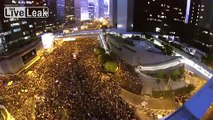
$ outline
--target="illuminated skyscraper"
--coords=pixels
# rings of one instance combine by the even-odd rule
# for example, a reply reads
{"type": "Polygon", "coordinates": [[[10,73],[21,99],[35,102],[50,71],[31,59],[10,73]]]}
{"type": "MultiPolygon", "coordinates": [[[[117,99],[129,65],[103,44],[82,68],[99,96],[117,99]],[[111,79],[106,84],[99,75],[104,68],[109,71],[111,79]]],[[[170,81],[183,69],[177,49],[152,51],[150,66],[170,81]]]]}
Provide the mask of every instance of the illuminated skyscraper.
{"type": "Polygon", "coordinates": [[[210,29],[208,30],[213,29],[213,1],[211,0],[191,0],[190,18],[190,19],[189,23],[200,27],[203,28],[208,29],[210,29]]]}
{"type": "MultiPolygon", "coordinates": [[[[108,14],[108,5],[106,1],[102,0],[87,0],[91,3],[94,3],[95,7],[95,18],[106,17],[108,14]]],[[[117,0],[113,0],[115,1],[117,0]]]]}
{"type": "Polygon", "coordinates": [[[77,20],[80,20],[81,16],[81,0],[74,0],[74,14],[77,20]]]}
{"type": "Polygon", "coordinates": [[[99,19],[101,17],[105,17],[105,7],[104,0],[98,0],[99,14],[99,19]]]}
{"type": "Polygon", "coordinates": [[[64,21],[65,17],[65,0],[57,0],[56,3],[56,12],[57,10],[56,15],[57,21],[64,21]]]}
{"type": "Polygon", "coordinates": [[[89,2],[94,3],[95,7],[95,18],[99,18],[99,0],[89,0],[89,2]]]}
{"type": "Polygon", "coordinates": [[[89,20],[89,14],[88,7],[89,3],[88,5],[88,0],[81,0],[81,19],[82,21],[87,20],[89,20]]]}
{"type": "Polygon", "coordinates": [[[88,7],[89,15],[90,20],[93,20],[95,17],[95,7],[94,3],[90,2],[92,3],[89,3],[88,7]]]}

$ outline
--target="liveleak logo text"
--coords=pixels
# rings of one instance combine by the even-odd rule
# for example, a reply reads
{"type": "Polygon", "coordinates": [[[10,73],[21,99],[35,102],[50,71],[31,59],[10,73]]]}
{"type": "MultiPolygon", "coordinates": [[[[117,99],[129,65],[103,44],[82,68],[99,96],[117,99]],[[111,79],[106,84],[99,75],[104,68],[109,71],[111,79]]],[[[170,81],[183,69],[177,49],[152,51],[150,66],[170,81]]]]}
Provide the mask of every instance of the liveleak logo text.
{"type": "Polygon", "coordinates": [[[48,7],[38,6],[32,7],[34,6],[29,6],[31,7],[5,7],[4,10],[4,17],[7,18],[48,18],[49,16],[49,9],[48,7]]]}

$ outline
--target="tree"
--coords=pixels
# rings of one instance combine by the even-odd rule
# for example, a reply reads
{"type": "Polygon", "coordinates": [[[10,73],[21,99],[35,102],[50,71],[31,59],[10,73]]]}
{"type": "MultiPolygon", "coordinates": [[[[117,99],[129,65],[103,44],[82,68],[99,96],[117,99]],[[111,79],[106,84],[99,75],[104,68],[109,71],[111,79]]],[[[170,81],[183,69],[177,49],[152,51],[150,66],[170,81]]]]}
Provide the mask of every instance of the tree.
{"type": "Polygon", "coordinates": [[[101,64],[106,63],[106,62],[111,60],[110,56],[107,54],[101,54],[98,56],[98,60],[101,64]]]}
{"type": "Polygon", "coordinates": [[[159,91],[160,89],[161,91],[160,86],[159,84],[161,83],[161,81],[158,77],[156,80],[156,81],[158,85],[159,89],[159,91]]]}
{"type": "Polygon", "coordinates": [[[145,36],[147,39],[151,39],[153,37],[151,35],[146,33],[145,36]]]}
{"type": "Polygon", "coordinates": [[[151,37],[150,42],[152,42],[153,44],[154,40],[153,37],[152,39],[151,37]]]}
{"type": "Polygon", "coordinates": [[[107,29],[109,27],[105,25],[103,25],[102,24],[101,29],[107,29]]]}
{"type": "Polygon", "coordinates": [[[134,36],[134,34],[131,38],[131,39],[136,40],[140,40],[140,36],[134,36]]]}
{"type": "Polygon", "coordinates": [[[186,68],[182,67],[179,69],[180,75],[181,78],[185,77],[185,69],[186,68]]]}
{"type": "MultiPolygon", "coordinates": [[[[164,77],[164,81],[166,84],[166,88],[169,88],[169,86],[170,80],[171,80],[169,75],[167,74],[165,74],[164,77]]],[[[165,89],[167,90],[169,89],[165,89]]]]}
{"type": "Polygon", "coordinates": [[[164,48],[164,51],[166,55],[172,55],[173,53],[173,48],[167,44],[163,44],[164,48]]]}
{"type": "Polygon", "coordinates": [[[105,70],[109,72],[115,73],[118,69],[118,66],[116,62],[112,61],[108,62],[107,61],[104,65],[105,70]]]}
{"type": "Polygon", "coordinates": [[[172,72],[171,77],[171,79],[175,81],[179,78],[180,78],[180,71],[178,70],[174,70],[176,71],[172,72]]]}
{"type": "Polygon", "coordinates": [[[100,46],[96,48],[95,47],[94,51],[96,55],[101,55],[105,54],[105,50],[101,47],[100,46]]]}

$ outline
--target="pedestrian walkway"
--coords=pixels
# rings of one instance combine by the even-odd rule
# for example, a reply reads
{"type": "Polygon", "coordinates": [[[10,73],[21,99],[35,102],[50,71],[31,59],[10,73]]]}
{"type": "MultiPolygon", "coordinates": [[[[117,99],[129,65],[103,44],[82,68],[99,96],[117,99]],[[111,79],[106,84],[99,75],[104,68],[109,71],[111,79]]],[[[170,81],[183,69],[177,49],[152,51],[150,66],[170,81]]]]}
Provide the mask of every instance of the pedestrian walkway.
{"type": "Polygon", "coordinates": [[[141,114],[144,114],[150,116],[155,116],[159,114],[162,115],[166,115],[170,114],[175,111],[178,107],[174,101],[170,100],[161,99],[161,100],[155,98],[140,96],[142,95],[137,95],[127,91],[123,89],[122,88],[120,96],[130,104],[136,107],[137,111],[141,114]],[[148,103],[144,105],[143,104],[144,102],[148,103]]]}
{"type": "Polygon", "coordinates": [[[139,95],[137,95],[127,91],[127,90],[122,89],[121,92],[120,96],[128,102],[134,105],[141,105],[142,102],[145,101],[148,103],[147,106],[147,107],[155,109],[163,109],[170,110],[177,109],[178,107],[175,102],[171,100],[163,99],[160,100],[156,98],[146,97],[139,95]]]}
{"type": "Polygon", "coordinates": [[[174,112],[175,110],[176,109],[172,110],[167,110],[157,109],[153,109],[145,107],[139,107],[141,108],[137,108],[139,109],[141,114],[145,114],[149,116],[153,116],[162,115],[163,116],[168,115],[174,112]]]}

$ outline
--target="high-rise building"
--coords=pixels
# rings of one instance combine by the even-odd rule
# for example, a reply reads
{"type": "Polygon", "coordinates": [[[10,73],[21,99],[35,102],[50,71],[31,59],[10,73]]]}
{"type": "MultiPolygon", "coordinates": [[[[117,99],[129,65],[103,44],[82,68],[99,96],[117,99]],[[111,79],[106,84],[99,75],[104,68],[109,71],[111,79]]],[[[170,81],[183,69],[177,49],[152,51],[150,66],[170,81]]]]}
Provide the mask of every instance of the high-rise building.
{"type": "Polygon", "coordinates": [[[14,51],[20,47],[25,45],[26,42],[33,36],[34,36],[33,31],[34,26],[32,21],[29,19],[17,19],[19,18],[10,19],[4,18],[4,5],[8,5],[7,4],[11,5],[22,6],[29,5],[33,4],[33,1],[29,1],[25,3],[25,1],[19,2],[21,1],[7,0],[8,1],[4,0],[5,1],[1,1],[0,22],[0,53],[4,53],[10,51],[14,51]]]}
{"type": "Polygon", "coordinates": [[[89,6],[88,2],[89,4],[88,0],[74,0],[74,6],[75,16],[77,20],[81,20],[82,21],[91,19],[89,17],[89,13],[88,6],[89,6]]]}
{"type": "Polygon", "coordinates": [[[176,0],[178,1],[170,0],[133,0],[135,1],[129,0],[118,0],[117,15],[118,13],[117,22],[118,20],[117,26],[118,28],[130,31],[132,30],[137,31],[155,31],[156,27],[167,26],[169,25],[174,26],[179,24],[183,24],[185,23],[185,19],[187,2],[184,0],[176,0]]]}
{"type": "Polygon", "coordinates": [[[120,29],[128,31],[132,31],[133,29],[133,17],[134,17],[133,15],[134,1],[130,0],[118,0],[117,7],[117,28],[120,29]]]}
{"type": "MultiPolygon", "coordinates": [[[[45,25],[47,24],[47,19],[40,18],[42,19],[36,18],[38,19],[33,19],[27,20],[32,23],[33,23],[33,30],[36,35],[37,36],[38,36],[43,33],[45,29],[45,25]]],[[[47,0],[38,0],[36,1],[31,1],[34,3],[30,4],[29,3],[31,2],[27,1],[25,2],[28,3],[27,6],[47,6],[47,0]]]]}
{"type": "Polygon", "coordinates": [[[65,0],[65,10],[66,16],[69,15],[74,16],[74,0],[65,0]]]}
{"type": "Polygon", "coordinates": [[[56,21],[57,8],[56,7],[56,0],[47,0],[47,5],[49,8],[49,14],[48,23],[51,23],[56,21]]]}
{"type": "Polygon", "coordinates": [[[71,22],[71,24],[75,22],[76,18],[75,20],[75,11],[74,4],[74,0],[65,0],[65,17],[66,19],[65,20],[66,24],[70,24],[71,22]]]}
{"type": "Polygon", "coordinates": [[[208,30],[213,29],[213,1],[211,0],[191,0],[190,16],[190,20],[189,23],[200,27],[203,28],[208,29],[210,29],[208,30]]]}
{"type": "Polygon", "coordinates": [[[134,18],[134,20],[133,29],[137,31],[155,31],[156,27],[169,26],[167,25],[174,26],[186,23],[185,22],[186,3],[188,3],[184,0],[180,0],[176,1],[172,0],[149,0],[139,1],[141,0],[135,0],[134,7],[134,16],[137,18],[134,18]],[[140,10],[137,9],[140,8],[140,10]]]}
{"type": "Polygon", "coordinates": [[[105,17],[109,17],[109,5],[106,3],[105,2],[104,9],[104,13],[105,17]]]}
{"type": "MultiPolygon", "coordinates": [[[[213,6],[213,1],[211,0],[191,0],[191,4],[189,20],[189,24],[193,26],[194,27],[193,38],[194,41],[193,41],[197,48],[205,52],[206,53],[212,54],[213,48],[213,6]]],[[[191,31],[190,32],[191,34],[191,31]]]]}
{"type": "Polygon", "coordinates": [[[88,5],[88,0],[81,0],[81,19],[82,21],[87,20],[89,20],[89,16],[88,5]]]}
{"type": "Polygon", "coordinates": [[[74,14],[76,19],[79,20],[80,20],[81,16],[81,0],[74,0],[74,14]]]}
{"type": "Polygon", "coordinates": [[[99,9],[98,13],[99,11],[99,19],[101,17],[105,17],[105,5],[104,0],[98,0],[98,5],[99,9]]]}
{"type": "Polygon", "coordinates": [[[56,15],[57,21],[64,21],[65,17],[65,0],[57,0],[56,3],[56,11],[57,9],[56,15]]]}
{"type": "Polygon", "coordinates": [[[75,16],[79,19],[83,20],[87,20],[91,18],[90,17],[91,10],[88,10],[92,7],[87,3],[93,3],[94,5],[94,18],[106,17],[108,13],[108,6],[105,2],[104,0],[75,0],[75,16]]]}
{"type": "Polygon", "coordinates": [[[95,7],[95,18],[99,18],[99,0],[88,0],[88,2],[93,3],[94,3],[95,7]]]}
{"type": "Polygon", "coordinates": [[[4,7],[5,5],[12,6],[22,6],[22,7],[26,6],[45,5],[45,1],[41,0],[33,1],[35,0],[26,0],[28,1],[22,0],[4,0],[0,2],[0,73],[15,73],[19,70],[27,63],[37,56],[38,51],[42,48],[42,44],[39,38],[35,37],[35,35],[40,29],[42,32],[42,25],[44,21],[45,23],[45,19],[42,20],[40,19],[36,20],[37,19],[29,19],[9,18],[5,18],[4,15],[4,7]],[[41,20],[39,24],[38,21],[41,20]]]}
{"type": "Polygon", "coordinates": [[[111,24],[113,27],[117,28],[117,0],[110,0],[109,5],[110,3],[109,7],[110,5],[109,12],[109,16],[111,24]]]}
{"type": "Polygon", "coordinates": [[[89,17],[91,21],[92,20],[95,18],[95,4],[91,2],[88,4],[89,17]]]}
{"type": "Polygon", "coordinates": [[[49,8],[50,13],[49,18],[49,23],[53,23],[57,21],[64,21],[65,17],[65,0],[46,0],[48,1],[47,4],[47,5],[49,8]]]}

